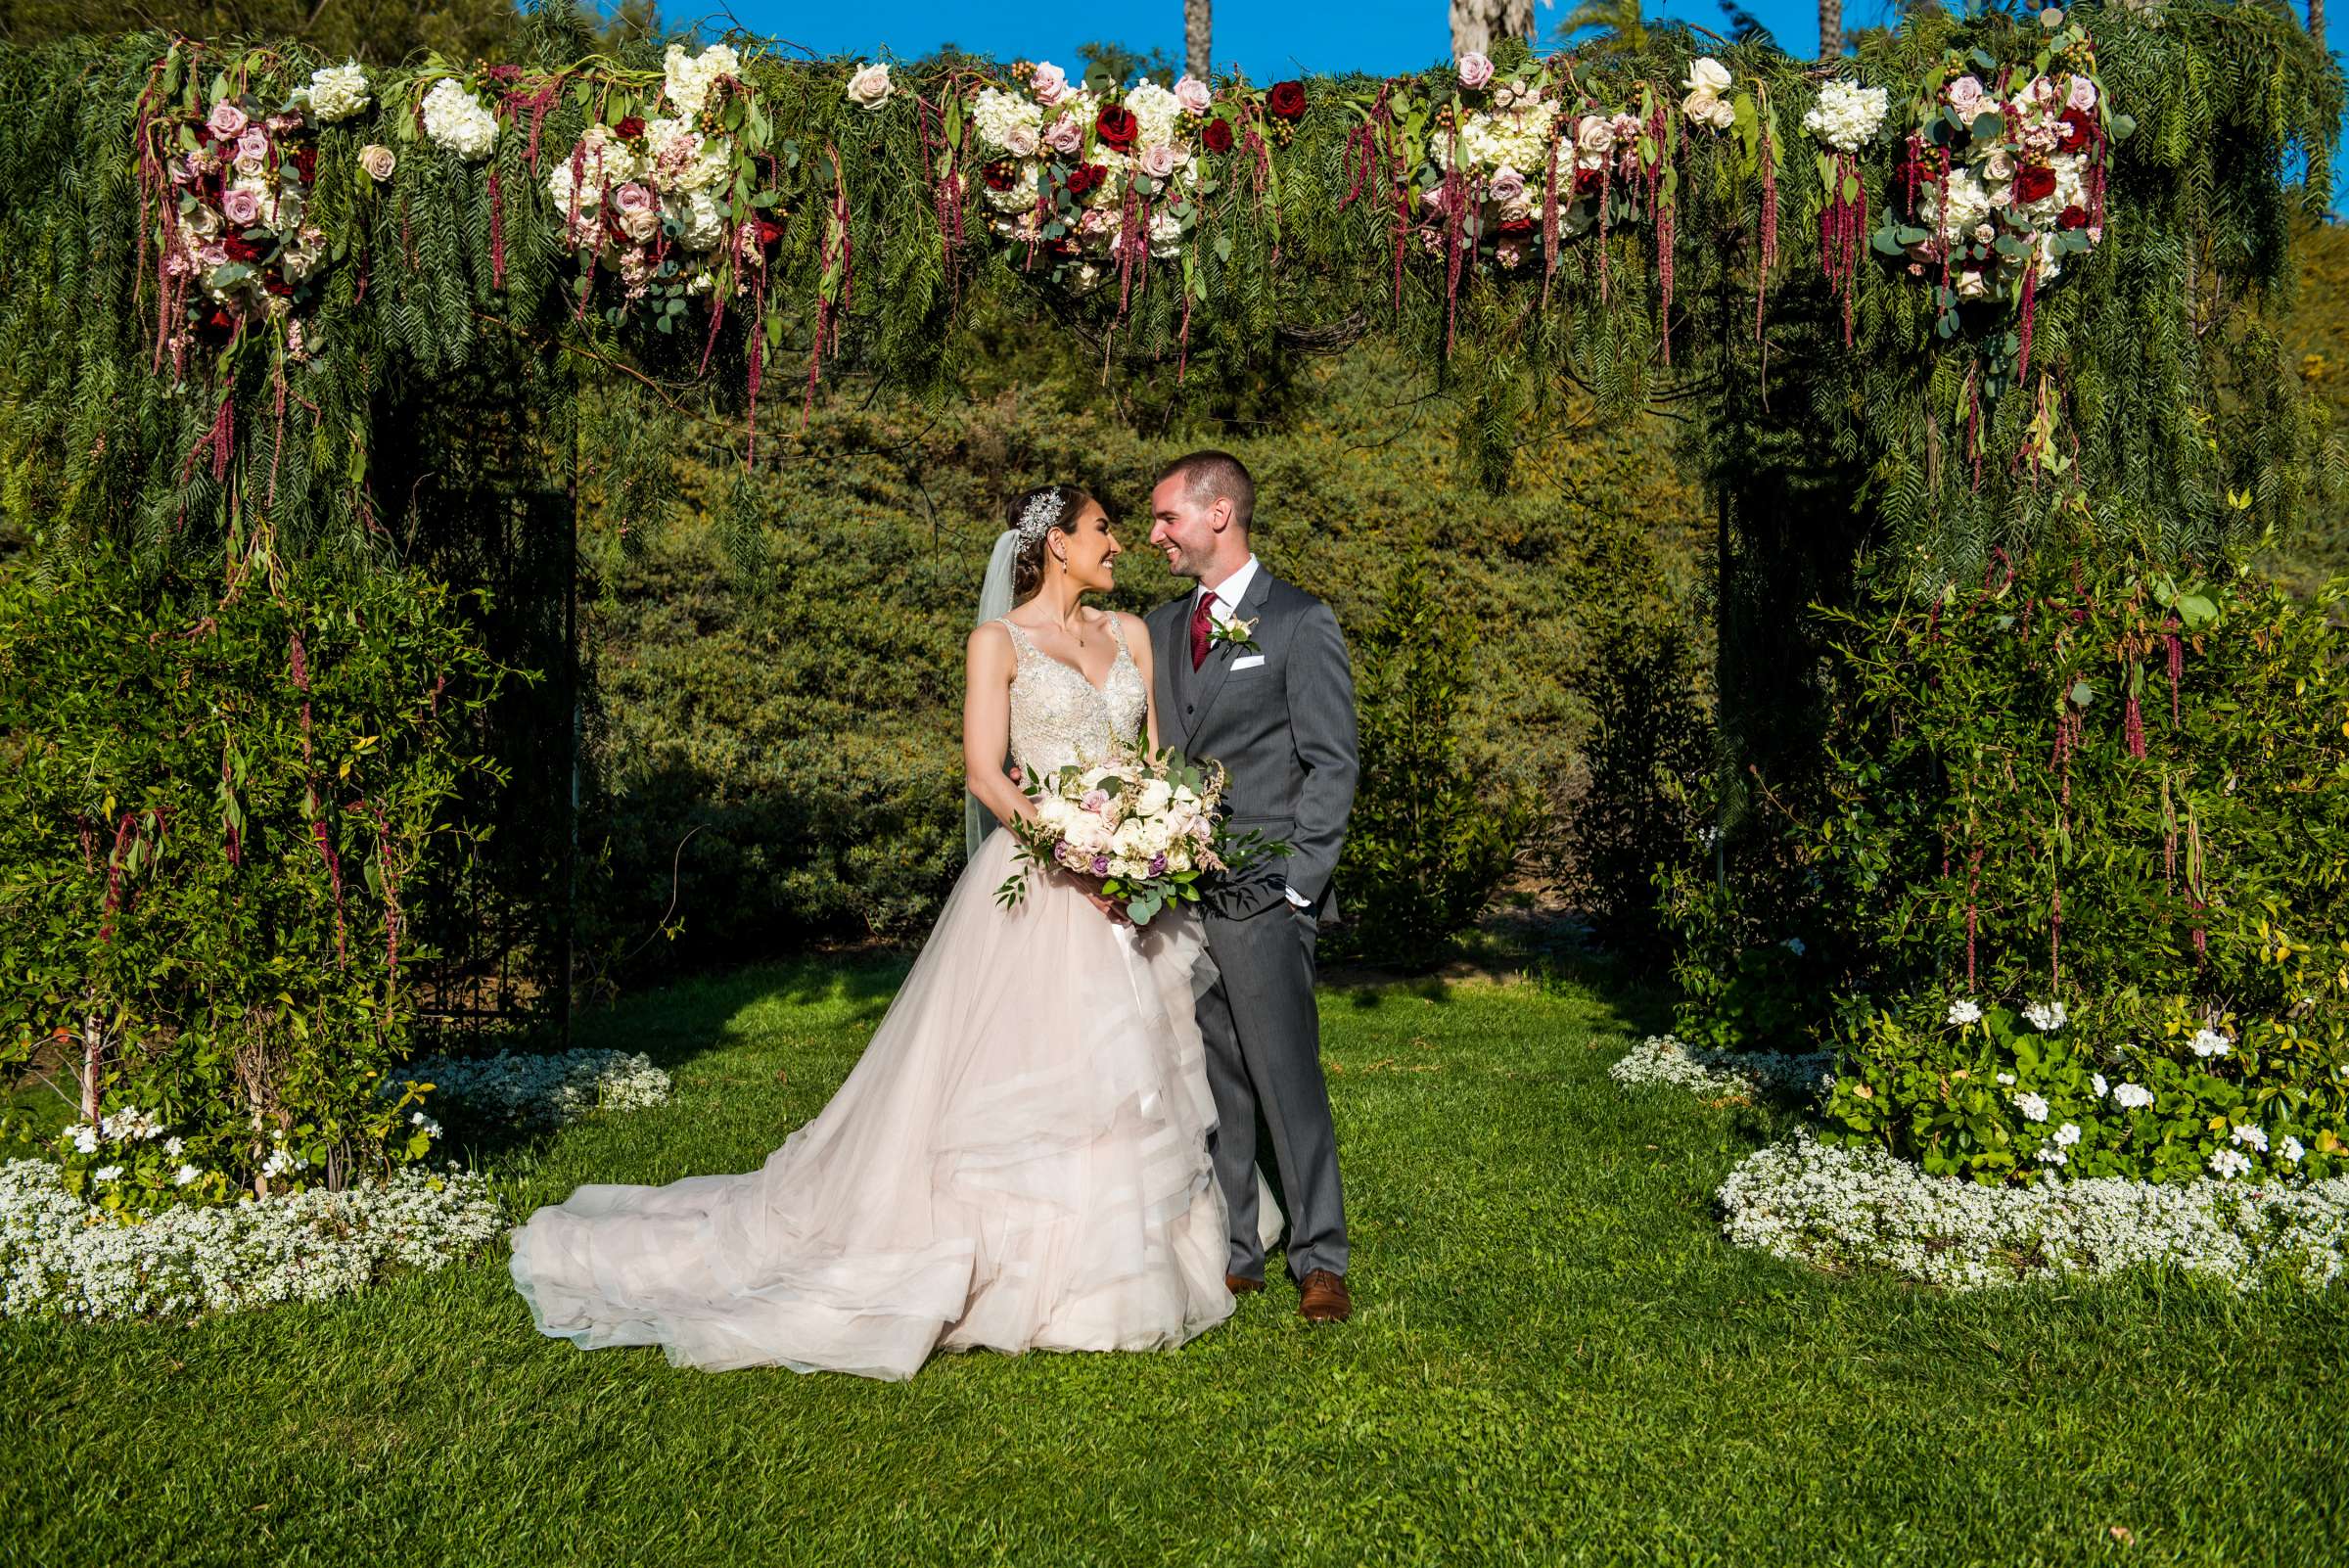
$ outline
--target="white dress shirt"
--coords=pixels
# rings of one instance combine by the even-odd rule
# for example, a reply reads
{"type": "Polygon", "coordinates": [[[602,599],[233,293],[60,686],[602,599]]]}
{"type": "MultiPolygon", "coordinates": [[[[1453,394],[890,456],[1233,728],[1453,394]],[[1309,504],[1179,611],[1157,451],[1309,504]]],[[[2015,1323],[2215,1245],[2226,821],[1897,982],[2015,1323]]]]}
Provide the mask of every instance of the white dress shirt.
{"type": "MultiPolygon", "coordinates": [[[[1228,623],[1233,618],[1260,570],[1259,560],[1251,553],[1241,566],[1214,588],[1203,587],[1198,591],[1208,600],[1210,618],[1218,625],[1228,623]]],[[[1284,885],[1284,893],[1291,903],[1300,908],[1310,908],[1311,901],[1295,890],[1284,885]]]]}

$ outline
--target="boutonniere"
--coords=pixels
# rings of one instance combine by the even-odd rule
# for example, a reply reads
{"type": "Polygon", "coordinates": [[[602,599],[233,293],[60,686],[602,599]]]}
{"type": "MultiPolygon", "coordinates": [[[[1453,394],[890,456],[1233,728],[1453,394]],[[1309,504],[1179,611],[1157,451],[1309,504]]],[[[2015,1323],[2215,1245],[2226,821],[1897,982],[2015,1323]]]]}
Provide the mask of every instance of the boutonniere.
{"type": "Polygon", "coordinates": [[[1260,618],[1244,620],[1235,617],[1213,623],[1210,634],[1211,645],[1227,645],[1237,650],[1261,652],[1253,634],[1260,618]]]}

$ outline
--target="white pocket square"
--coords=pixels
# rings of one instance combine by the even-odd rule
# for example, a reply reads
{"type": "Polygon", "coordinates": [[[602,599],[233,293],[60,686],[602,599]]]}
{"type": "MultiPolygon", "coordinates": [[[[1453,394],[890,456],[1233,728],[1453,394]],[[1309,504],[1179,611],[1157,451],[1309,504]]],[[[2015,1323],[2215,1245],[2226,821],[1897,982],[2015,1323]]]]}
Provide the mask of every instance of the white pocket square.
{"type": "Polygon", "coordinates": [[[1232,670],[1237,671],[1261,666],[1266,663],[1266,656],[1260,654],[1236,658],[1230,667],[1232,670]]]}

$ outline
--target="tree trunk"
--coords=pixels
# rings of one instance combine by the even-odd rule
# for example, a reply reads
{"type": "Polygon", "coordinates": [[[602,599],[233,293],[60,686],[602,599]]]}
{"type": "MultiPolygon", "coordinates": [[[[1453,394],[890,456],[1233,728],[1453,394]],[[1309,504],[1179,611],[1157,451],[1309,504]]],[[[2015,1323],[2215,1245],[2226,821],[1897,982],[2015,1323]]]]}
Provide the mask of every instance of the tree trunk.
{"type": "Polygon", "coordinates": [[[1523,38],[1531,36],[1534,24],[1533,0],[1450,0],[1450,18],[1454,58],[1470,52],[1487,53],[1497,40],[1513,36],[1523,38]]]}
{"type": "Polygon", "coordinates": [[[2307,24],[2309,33],[2323,46],[2326,36],[2324,0],[2308,0],[2307,13],[2307,24]]]}
{"type": "Polygon", "coordinates": [[[1211,73],[1212,0],[1184,0],[1185,47],[1185,69],[1187,73],[1203,81],[1210,80],[1211,73]]]}
{"type": "MultiPolygon", "coordinates": [[[[1841,0],[1819,0],[1819,58],[1822,61],[1831,61],[1840,57],[1843,49],[1843,34],[1841,23],[1841,0]]],[[[2311,4],[2321,4],[2323,0],[2311,0],[2311,4]]]]}

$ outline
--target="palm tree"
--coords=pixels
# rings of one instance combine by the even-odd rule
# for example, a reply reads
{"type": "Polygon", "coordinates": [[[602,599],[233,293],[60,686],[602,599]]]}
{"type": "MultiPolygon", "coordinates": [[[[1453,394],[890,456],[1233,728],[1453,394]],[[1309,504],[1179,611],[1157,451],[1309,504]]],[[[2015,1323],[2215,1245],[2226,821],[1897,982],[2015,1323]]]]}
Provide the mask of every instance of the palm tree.
{"type": "Polygon", "coordinates": [[[1562,46],[1577,33],[1592,28],[1625,48],[1635,49],[1644,46],[1645,34],[1640,0],[1582,0],[1558,24],[1554,40],[1562,46]]]}
{"type": "Polygon", "coordinates": [[[1532,0],[1450,0],[1450,18],[1454,57],[1471,52],[1487,53],[1495,42],[1504,37],[1531,37],[1534,22],[1532,0]]]}
{"type": "MultiPolygon", "coordinates": [[[[1830,61],[1840,57],[1843,49],[1843,37],[1841,18],[1841,0],[1819,0],[1819,58],[1822,61],[1830,61]]],[[[2311,0],[2311,4],[2321,4],[2323,0],[2311,0]]]]}
{"type": "Polygon", "coordinates": [[[2324,0],[2308,0],[2308,20],[2307,24],[2309,33],[2318,40],[2322,46],[2326,38],[2326,21],[2324,0]]]}
{"type": "Polygon", "coordinates": [[[1187,73],[1205,82],[1211,75],[1212,0],[1184,0],[1185,41],[1185,68],[1187,73]]]}

